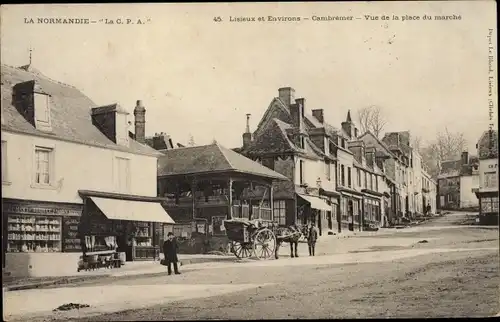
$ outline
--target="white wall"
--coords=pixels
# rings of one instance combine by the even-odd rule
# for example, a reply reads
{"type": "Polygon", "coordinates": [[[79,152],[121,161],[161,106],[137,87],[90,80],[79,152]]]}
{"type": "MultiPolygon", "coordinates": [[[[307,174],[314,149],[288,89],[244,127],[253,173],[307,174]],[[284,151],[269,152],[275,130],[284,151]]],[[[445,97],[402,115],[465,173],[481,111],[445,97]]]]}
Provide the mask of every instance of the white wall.
{"type": "Polygon", "coordinates": [[[479,188],[473,184],[476,180],[473,179],[478,176],[476,176],[470,175],[472,176],[460,176],[460,208],[469,207],[474,207],[479,206],[479,201],[475,193],[471,190],[474,188],[479,188]]]}
{"type": "Polygon", "coordinates": [[[304,181],[309,187],[313,188],[317,188],[317,181],[320,177],[322,188],[330,191],[336,191],[335,178],[335,168],[333,164],[330,164],[330,180],[327,179],[325,166],[325,162],[321,160],[312,160],[305,158],[299,157],[294,158],[295,164],[295,184],[300,186],[300,167],[299,162],[303,160],[304,170],[304,181]]]}
{"type": "Polygon", "coordinates": [[[338,166],[337,167],[338,183],[340,186],[342,182],[341,169],[341,165],[344,165],[345,177],[345,186],[348,186],[348,169],[350,166],[351,170],[351,174],[352,174],[351,180],[353,180],[352,185],[353,183],[352,187],[354,188],[355,184],[354,180],[357,180],[353,163],[354,158],[353,155],[347,152],[340,149],[338,149],[337,152],[337,157],[338,161],[337,162],[338,166]]]}
{"type": "Polygon", "coordinates": [[[2,197],[9,198],[39,200],[56,202],[81,203],[82,201],[78,194],[78,190],[94,190],[106,192],[118,192],[115,188],[113,175],[114,157],[124,157],[130,159],[130,194],[156,197],[157,157],[143,156],[68,142],[2,131],[2,141],[7,141],[7,176],[3,185],[2,197]],[[42,188],[34,186],[34,152],[35,146],[53,148],[53,170],[52,175],[54,179],[50,186],[42,188]]]}
{"type": "Polygon", "coordinates": [[[479,160],[479,189],[482,191],[498,191],[498,160],[496,159],[487,159],[483,160],[479,160]],[[488,172],[492,172],[495,171],[497,176],[497,185],[496,187],[486,188],[485,185],[485,173],[488,172]]]}

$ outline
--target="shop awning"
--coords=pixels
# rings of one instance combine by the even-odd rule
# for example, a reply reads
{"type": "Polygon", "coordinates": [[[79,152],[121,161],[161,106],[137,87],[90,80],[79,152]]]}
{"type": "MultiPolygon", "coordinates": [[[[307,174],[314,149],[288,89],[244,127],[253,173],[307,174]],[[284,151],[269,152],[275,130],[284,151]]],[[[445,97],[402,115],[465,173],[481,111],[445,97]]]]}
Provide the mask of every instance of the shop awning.
{"type": "Polygon", "coordinates": [[[311,208],[318,209],[316,210],[332,211],[332,206],[328,205],[325,200],[322,199],[318,197],[306,195],[298,194],[299,197],[303,199],[311,205],[311,208]]]}
{"type": "Polygon", "coordinates": [[[154,202],[133,201],[117,199],[94,197],[89,197],[108,219],[135,221],[170,223],[175,223],[171,217],[169,216],[160,203],[154,202]]]}

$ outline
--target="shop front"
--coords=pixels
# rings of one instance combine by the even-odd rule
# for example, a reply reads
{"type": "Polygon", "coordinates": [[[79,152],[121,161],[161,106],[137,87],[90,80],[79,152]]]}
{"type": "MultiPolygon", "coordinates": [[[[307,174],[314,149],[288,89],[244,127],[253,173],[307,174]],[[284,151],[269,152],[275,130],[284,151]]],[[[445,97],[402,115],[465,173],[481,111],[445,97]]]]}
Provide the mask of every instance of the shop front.
{"type": "Polygon", "coordinates": [[[83,214],[78,227],[82,252],[84,255],[97,254],[113,251],[118,253],[123,262],[130,261],[153,260],[159,260],[161,248],[164,238],[164,225],[173,225],[174,222],[161,205],[161,200],[154,197],[145,197],[85,191],[79,191],[84,201],[83,214]]]}
{"type": "Polygon", "coordinates": [[[118,253],[122,255],[124,261],[151,260],[159,259],[160,245],[163,241],[163,224],[173,224],[174,222],[155,198],[109,194],[98,192],[80,192],[83,200],[83,205],[12,199],[3,199],[3,235],[4,269],[16,277],[61,276],[76,275],[80,257],[91,254],[118,253]]]}
{"type": "Polygon", "coordinates": [[[479,200],[480,209],[479,216],[479,223],[483,225],[498,225],[499,221],[499,197],[498,192],[494,191],[489,192],[475,192],[479,200]]]}
{"type": "Polygon", "coordinates": [[[362,221],[363,225],[363,229],[368,229],[368,227],[379,227],[383,225],[382,214],[382,207],[383,205],[381,201],[384,195],[381,193],[367,189],[363,189],[362,191],[364,195],[363,198],[363,216],[362,221]]]}
{"type": "Polygon", "coordinates": [[[341,193],[340,207],[341,227],[342,230],[346,230],[353,231],[362,229],[362,217],[363,203],[362,205],[363,198],[363,194],[355,190],[342,187],[337,188],[341,193]]]}
{"type": "Polygon", "coordinates": [[[77,204],[57,203],[31,200],[9,199],[2,199],[4,269],[16,277],[33,276],[52,276],[65,275],[70,272],[74,275],[78,258],[81,253],[81,246],[78,237],[78,225],[83,209],[83,205],[77,204]]]}
{"type": "Polygon", "coordinates": [[[332,219],[332,211],[335,206],[331,204],[330,200],[325,199],[318,196],[313,195],[297,194],[297,202],[299,209],[302,208],[299,212],[302,213],[302,223],[307,224],[311,223],[314,226],[318,228],[320,235],[324,233],[328,230],[330,226],[333,226],[332,219]]]}

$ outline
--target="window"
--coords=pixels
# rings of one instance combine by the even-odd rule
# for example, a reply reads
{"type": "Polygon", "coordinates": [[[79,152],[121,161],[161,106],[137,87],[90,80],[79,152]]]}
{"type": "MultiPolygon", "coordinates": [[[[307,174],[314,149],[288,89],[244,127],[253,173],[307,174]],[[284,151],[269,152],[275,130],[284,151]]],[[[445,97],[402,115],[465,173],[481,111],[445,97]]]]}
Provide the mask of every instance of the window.
{"type": "Polygon", "coordinates": [[[331,164],[327,162],[325,162],[325,174],[328,181],[332,180],[331,179],[331,164]]]}
{"type": "Polygon", "coordinates": [[[49,99],[49,95],[35,93],[34,98],[36,121],[40,122],[49,123],[50,123],[50,112],[49,99]]]}
{"type": "Polygon", "coordinates": [[[305,138],[302,136],[300,136],[300,147],[301,149],[305,149],[305,138]]]}
{"type": "Polygon", "coordinates": [[[7,172],[7,142],[5,141],[1,141],[1,148],[2,166],[2,170],[1,168],[2,174],[2,182],[6,182],[8,181],[7,172]]]}
{"type": "Polygon", "coordinates": [[[450,194],[446,195],[448,196],[448,202],[452,202],[452,195],[450,194]]]}
{"type": "Polygon", "coordinates": [[[345,140],[342,138],[340,139],[341,143],[341,147],[344,148],[346,147],[345,140]]]}
{"type": "Polygon", "coordinates": [[[497,182],[497,177],[496,172],[486,172],[484,175],[485,181],[484,186],[485,184],[485,188],[496,188],[498,183],[497,182]]]}
{"type": "Polygon", "coordinates": [[[375,189],[378,193],[379,189],[378,184],[378,179],[376,175],[375,178],[375,189]]]}
{"type": "Polygon", "coordinates": [[[302,160],[299,161],[300,183],[301,185],[304,184],[304,161],[302,160]]]}
{"type": "Polygon", "coordinates": [[[341,165],[341,185],[344,186],[345,186],[345,169],[344,165],[341,165]]]}
{"type": "Polygon", "coordinates": [[[117,157],[115,159],[115,190],[122,192],[130,192],[130,160],[125,158],[117,157]]]}
{"type": "Polygon", "coordinates": [[[499,201],[498,197],[494,197],[490,198],[482,198],[481,201],[481,212],[483,213],[494,212],[498,212],[499,205],[499,201]]]}
{"type": "Polygon", "coordinates": [[[373,190],[373,174],[370,174],[370,188],[368,189],[373,190]]]}
{"type": "Polygon", "coordinates": [[[8,252],[59,252],[62,250],[61,245],[61,217],[47,216],[48,217],[43,216],[7,215],[8,232],[6,250],[8,252]]]}
{"type": "Polygon", "coordinates": [[[274,213],[274,220],[281,226],[287,225],[286,224],[286,204],[285,200],[275,200],[274,203],[273,209],[274,213]]]}
{"type": "Polygon", "coordinates": [[[48,148],[36,147],[35,150],[35,184],[46,185],[50,185],[51,181],[51,158],[53,150],[48,148]]]}
{"type": "Polygon", "coordinates": [[[358,186],[361,187],[361,173],[360,169],[357,169],[357,178],[358,186]]]}
{"type": "Polygon", "coordinates": [[[350,188],[352,183],[351,180],[352,182],[351,177],[351,169],[352,168],[348,167],[348,185],[350,188]]]}

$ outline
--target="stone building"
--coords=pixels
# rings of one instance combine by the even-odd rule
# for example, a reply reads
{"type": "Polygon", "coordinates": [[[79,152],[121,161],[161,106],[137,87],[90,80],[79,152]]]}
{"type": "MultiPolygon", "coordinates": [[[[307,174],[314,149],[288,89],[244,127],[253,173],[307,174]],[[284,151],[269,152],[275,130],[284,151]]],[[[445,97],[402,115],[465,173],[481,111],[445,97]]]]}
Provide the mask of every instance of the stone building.
{"type": "Polygon", "coordinates": [[[450,160],[441,162],[440,171],[438,177],[438,208],[445,210],[456,210],[461,209],[478,210],[479,202],[475,194],[476,191],[479,187],[479,160],[477,156],[469,156],[469,152],[462,152],[460,159],[454,160],[450,160]]]}

